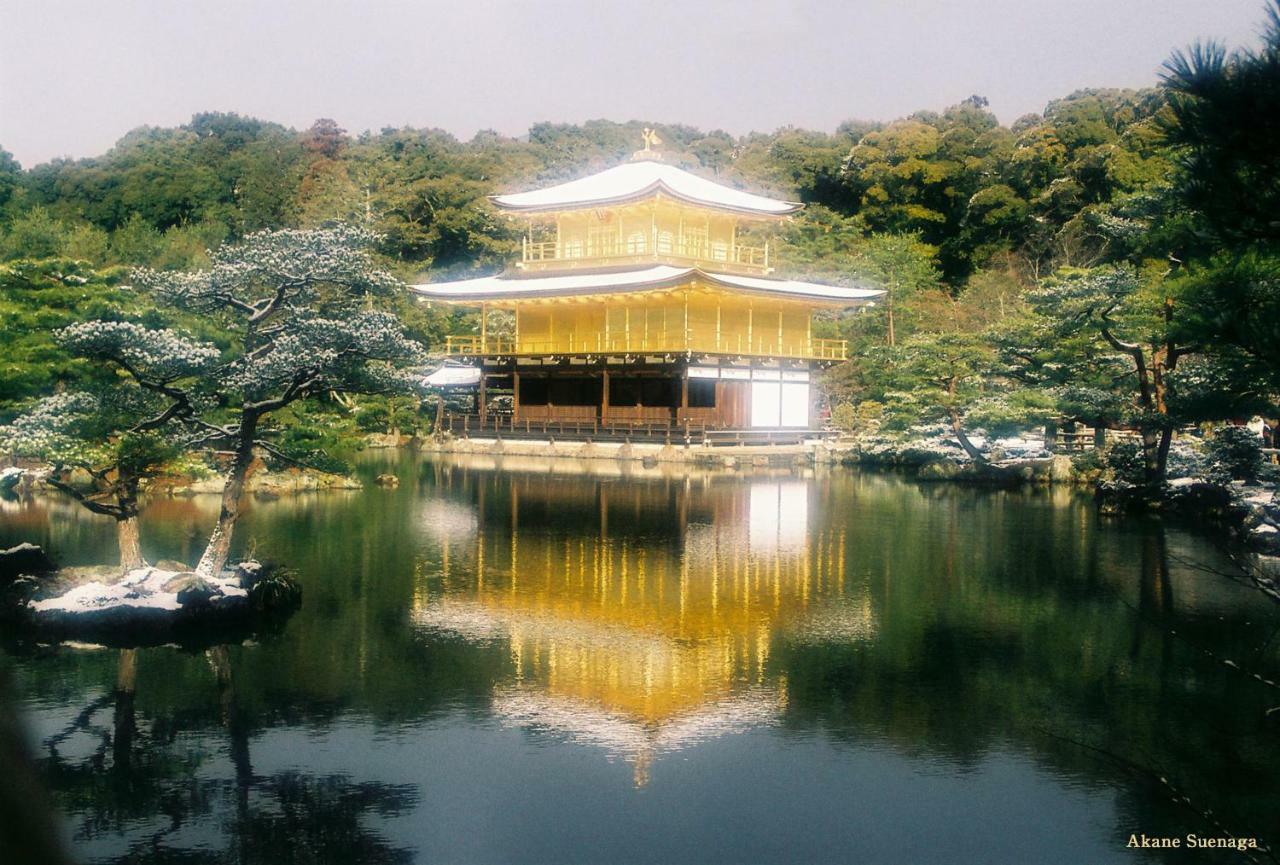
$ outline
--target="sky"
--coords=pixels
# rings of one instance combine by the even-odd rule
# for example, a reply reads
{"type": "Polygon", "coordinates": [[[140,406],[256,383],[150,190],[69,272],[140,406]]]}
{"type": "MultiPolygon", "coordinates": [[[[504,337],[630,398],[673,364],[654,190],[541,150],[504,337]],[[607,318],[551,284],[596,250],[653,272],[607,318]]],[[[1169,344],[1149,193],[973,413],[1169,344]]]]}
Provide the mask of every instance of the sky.
{"type": "Polygon", "coordinates": [[[1171,50],[1208,37],[1234,45],[1256,44],[1264,7],[1260,0],[640,0],[0,0],[0,144],[27,167],[55,158],[98,155],[136,126],[175,126],[206,110],[235,112],[302,128],[325,116],[354,132],[391,126],[438,127],[466,140],[482,128],[520,136],[534,123],[641,119],[743,133],[792,126],[831,131],[846,119],[890,120],[923,109],[938,110],[978,93],[1005,123],[1082,87],[1149,87],[1171,50]]]}

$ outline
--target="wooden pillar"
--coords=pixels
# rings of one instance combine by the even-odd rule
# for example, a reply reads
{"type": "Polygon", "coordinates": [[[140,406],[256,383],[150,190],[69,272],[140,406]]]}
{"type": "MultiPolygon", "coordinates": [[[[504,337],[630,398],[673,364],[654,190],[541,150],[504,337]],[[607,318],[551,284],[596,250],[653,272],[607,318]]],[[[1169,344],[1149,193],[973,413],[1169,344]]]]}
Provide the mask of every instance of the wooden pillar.
{"type": "Polygon", "coordinates": [[[483,356],[487,351],[487,304],[482,303],[480,315],[480,336],[481,348],[480,352],[483,356]]]}
{"type": "Polygon", "coordinates": [[[486,393],[487,377],[482,366],[480,376],[478,394],[479,401],[478,412],[482,425],[487,416],[487,400],[486,393]]]}
{"type": "Polygon", "coordinates": [[[606,421],[607,417],[609,402],[609,394],[610,376],[607,366],[603,371],[601,403],[599,415],[602,422],[606,421]]]}
{"type": "Polygon", "coordinates": [[[681,388],[680,411],[678,417],[683,417],[687,425],[689,401],[688,403],[689,379],[688,366],[683,369],[681,380],[681,388]]]}
{"type": "Polygon", "coordinates": [[[518,371],[513,371],[513,423],[520,415],[520,375],[518,371]]]}

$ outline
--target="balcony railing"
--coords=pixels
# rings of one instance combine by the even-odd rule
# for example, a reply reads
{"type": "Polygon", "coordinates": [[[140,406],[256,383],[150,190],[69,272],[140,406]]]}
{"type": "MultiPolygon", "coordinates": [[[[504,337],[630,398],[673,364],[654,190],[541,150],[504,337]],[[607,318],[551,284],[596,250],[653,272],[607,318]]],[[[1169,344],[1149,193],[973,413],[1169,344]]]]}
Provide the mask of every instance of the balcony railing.
{"type": "Polygon", "coordinates": [[[548,241],[533,241],[525,239],[522,246],[522,265],[592,266],[621,263],[650,258],[687,261],[767,273],[770,268],[770,251],[768,245],[754,246],[697,240],[693,241],[646,236],[624,241],[615,239],[606,242],[548,241]]]}
{"type": "Polygon", "coordinates": [[[504,356],[537,355],[542,356],[627,355],[679,353],[772,357],[842,361],[847,359],[847,340],[814,338],[794,341],[780,340],[776,336],[757,336],[749,339],[744,335],[701,336],[684,330],[640,335],[593,334],[587,335],[568,334],[550,339],[533,339],[489,336],[483,342],[480,336],[447,336],[446,351],[450,355],[473,356],[504,356]]]}

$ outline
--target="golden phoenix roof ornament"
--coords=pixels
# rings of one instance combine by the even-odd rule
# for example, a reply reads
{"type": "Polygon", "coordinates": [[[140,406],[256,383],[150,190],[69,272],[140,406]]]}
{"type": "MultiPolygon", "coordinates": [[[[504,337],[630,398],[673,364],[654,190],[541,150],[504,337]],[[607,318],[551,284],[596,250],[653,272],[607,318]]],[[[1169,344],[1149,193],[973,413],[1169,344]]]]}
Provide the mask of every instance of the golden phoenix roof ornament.
{"type": "Polygon", "coordinates": [[[642,132],[643,149],[634,152],[632,160],[662,160],[662,154],[653,148],[662,144],[662,140],[658,135],[655,129],[645,127],[642,132]]]}

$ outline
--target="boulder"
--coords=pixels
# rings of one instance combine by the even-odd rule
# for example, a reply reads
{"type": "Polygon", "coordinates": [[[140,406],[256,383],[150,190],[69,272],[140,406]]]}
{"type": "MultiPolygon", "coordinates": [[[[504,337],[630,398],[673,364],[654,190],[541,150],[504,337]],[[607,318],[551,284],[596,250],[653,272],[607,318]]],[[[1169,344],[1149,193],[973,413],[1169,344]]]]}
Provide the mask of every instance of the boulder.
{"type": "Polygon", "coordinates": [[[1074,475],[1071,457],[1063,455],[1056,455],[1051,458],[1049,466],[1049,481],[1052,483],[1068,483],[1072,482],[1074,475]]]}
{"type": "Polygon", "coordinates": [[[41,577],[52,573],[57,570],[57,566],[44,552],[41,547],[28,543],[23,543],[6,550],[0,550],[0,586],[6,585],[22,576],[41,577]]]}
{"type": "Polygon", "coordinates": [[[223,594],[222,590],[208,581],[194,575],[190,575],[185,584],[176,593],[176,598],[179,605],[183,607],[193,607],[207,604],[214,598],[223,594]]]}
{"type": "Polygon", "coordinates": [[[0,491],[8,492],[14,489],[21,481],[25,474],[25,470],[17,467],[6,467],[0,471],[0,491]]]}
{"type": "Polygon", "coordinates": [[[241,588],[251,590],[255,584],[267,574],[267,569],[262,563],[255,560],[248,560],[240,562],[236,567],[235,575],[241,588]]]}
{"type": "Polygon", "coordinates": [[[949,460],[938,460],[924,465],[918,469],[917,479],[927,481],[942,481],[953,480],[961,475],[963,468],[960,464],[949,460]]]}
{"type": "Polygon", "coordinates": [[[176,573],[162,584],[161,590],[167,592],[179,592],[189,584],[195,577],[194,571],[184,568],[176,573]]]}
{"type": "Polygon", "coordinates": [[[378,486],[389,489],[398,488],[400,482],[398,476],[387,473],[378,475],[375,481],[378,486]]]}

